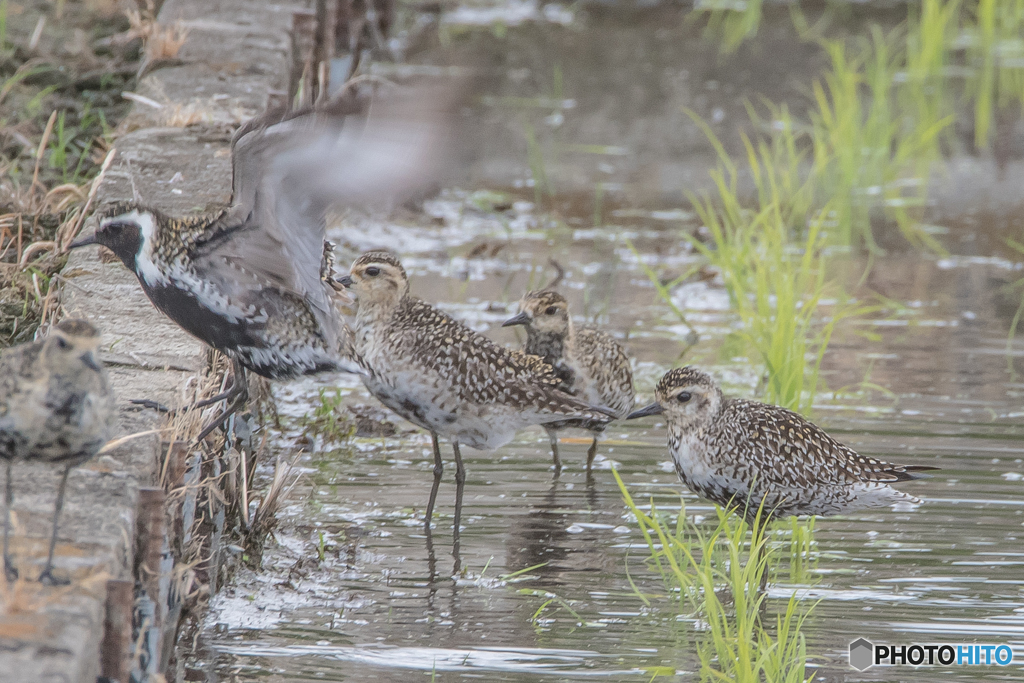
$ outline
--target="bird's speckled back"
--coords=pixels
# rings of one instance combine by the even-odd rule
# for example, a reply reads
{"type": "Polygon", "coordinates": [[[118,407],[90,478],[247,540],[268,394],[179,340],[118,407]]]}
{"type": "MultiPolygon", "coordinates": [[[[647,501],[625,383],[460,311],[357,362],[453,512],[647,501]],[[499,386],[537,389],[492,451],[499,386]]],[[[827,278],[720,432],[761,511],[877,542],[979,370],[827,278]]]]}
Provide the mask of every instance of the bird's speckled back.
{"type": "Polygon", "coordinates": [[[781,407],[749,400],[723,398],[719,387],[708,374],[694,368],[680,368],[668,372],[657,385],[656,396],[668,423],[670,449],[681,479],[694,491],[719,504],[745,508],[749,519],[763,502],[766,513],[774,518],[795,514],[828,515],[874,505],[920,501],[887,485],[916,478],[915,472],[934,468],[929,467],[896,465],[858,454],[800,415],[781,407]]]}

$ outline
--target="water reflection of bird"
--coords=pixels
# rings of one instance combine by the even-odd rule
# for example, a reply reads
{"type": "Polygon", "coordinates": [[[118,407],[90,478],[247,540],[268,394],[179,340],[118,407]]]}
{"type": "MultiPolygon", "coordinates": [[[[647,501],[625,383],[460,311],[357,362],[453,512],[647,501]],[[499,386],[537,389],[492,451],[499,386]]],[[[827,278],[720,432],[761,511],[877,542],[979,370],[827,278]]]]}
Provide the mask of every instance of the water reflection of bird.
{"type": "Polygon", "coordinates": [[[425,521],[428,530],[443,466],[438,440],[441,436],[451,440],[457,468],[456,529],[457,535],[465,473],[460,451],[460,443],[479,449],[495,449],[511,440],[517,431],[528,426],[571,418],[604,423],[611,418],[581,400],[557,389],[558,381],[542,361],[507,350],[430,305],[410,295],[407,274],[398,260],[388,252],[376,251],[361,255],[353,264],[350,274],[338,280],[355,294],[357,308],[353,326],[355,352],[366,371],[362,381],[380,401],[406,419],[431,432],[435,462],[434,479],[425,521]]]}
{"type": "MultiPolygon", "coordinates": [[[[635,404],[635,396],[630,362],[622,347],[613,337],[599,330],[575,326],[569,313],[567,300],[561,295],[551,290],[530,291],[520,300],[520,314],[504,322],[503,326],[524,325],[527,331],[527,339],[524,349],[525,353],[538,356],[554,368],[562,383],[561,388],[591,404],[605,407],[618,418],[624,418],[635,404]]],[[[582,424],[573,421],[545,424],[550,440],[556,473],[561,469],[558,447],[557,430],[567,427],[588,427],[594,434],[592,443],[587,452],[587,471],[591,469],[598,445],[598,437],[607,423],[582,424]]]]}
{"type": "Polygon", "coordinates": [[[62,465],[64,469],[57,495],[47,562],[38,580],[51,585],[68,582],[53,576],[52,569],[57,530],[70,470],[94,456],[112,435],[116,415],[115,402],[105,371],[95,357],[100,335],[94,326],[83,320],[67,319],[56,325],[45,339],[6,350],[0,357],[0,458],[6,461],[6,477],[3,553],[6,577],[10,580],[17,578],[18,573],[8,554],[10,514],[13,503],[12,463],[21,459],[62,465]]]}
{"type": "Polygon", "coordinates": [[[527,513],[507,513],[504,540],[506,551],[506,567],[513,572],[533,568],[530,574],[541,585],[546,587],[563,585],[575,582],[586,573],[603,572],[614,573],[621,558],[606,549],[599,538],[609,532],[603,528],[583,528],[579,534],[572,527],[575,522],[602,522],[605,515],[620,515],[621,498],[617,493],[600,500],[594,478],[588,477],[583,486],[569,485],[558,479],[553,479],[550,487],[543,497],[534,499],[527,513]]]}
{"type": "Polygon", "coordinates": [[[889,484],[920,478],[917,472],[939,469],[931,466],[895,465],[860,455],[796,413],[780,407],[754,401],[724,398],[721,390],[709,374],[691,367],[669,370],[656,387],[656,402],[630,414],[627,419],[664,413],[668,424],[669,446],[678,474],[690,489],[709,500],[740,512],[753,527],[760,509],[762,519],[768,521],[792,515],[833,515],[868,507],[902,503],[921,503],[919,499],[895,489],[889,484]]]}
{"type": "Polygon", "coordinates": [[[351,86],[329,103],[297,111],[271,111],[241,126],[232,143],[233,196],[230,208],[198,217],[172,218],[133,203],[118,205],[101,216],[96,234],[75,242],[73,248],[95,243],[109,247],[137,277],[152,303],[188,332],[231,358],[235,367],[231,390],[197,405],[228,401],[226,410],[201,432],[200,440],[247,401],[246,369],[266,378],[282,379],[326,371],[359,371],[343,351],[346,330],[333,301],[331,248],[325,240],[325,214],[332,203],[366,203],[402,197],[432,181],[432,150],[438,138],[437,112],[429,111],[432,100],[421,93],[386,97],[374,103],[373,118],[354,123],[367,108],[367,97],[351,86]]]}

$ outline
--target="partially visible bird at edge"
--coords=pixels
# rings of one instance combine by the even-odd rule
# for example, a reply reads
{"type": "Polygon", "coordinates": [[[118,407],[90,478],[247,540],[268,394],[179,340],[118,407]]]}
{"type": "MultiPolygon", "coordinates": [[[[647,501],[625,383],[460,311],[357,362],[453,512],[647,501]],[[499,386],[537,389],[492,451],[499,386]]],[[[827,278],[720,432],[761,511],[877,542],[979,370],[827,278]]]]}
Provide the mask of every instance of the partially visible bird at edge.
{"type": "Polygon", "coordinates": [[[111,249],[136,276],[152,303],[189,333],[229,357],[233,364],[232,384],[225,393],[196,403],[195,408],[226,400],[226,409],[203,429],[196,440],[202,440],[248,400],[246,370],[276,380],[329,371],[362,372],[348,355],[347,331],[335,304],[339,289],[332,279],[332,247],[325,239],[326,213],[336,203],[365,205],[404,198],[434,180],[435,154],[443,136],[439,101],[416,88],[374,101],[372,116],[367,117],[369,96],[357,87],[348,87],[332,100],[309,109],[269,111],[241,126],[232,141],[233,196],[230,207],[210,214],[175,218],[133,202],[115,205],[99,217],[97,232],[70,245],[75,248],[97,243],[111,249]]]}
{"type": "Polygon", "coordinates": [[[353,348],[365,372],[361,378],[370,392],[388,408],[431,433],[434,458],[434,481],[426,511],[425,524],[428,533],[443,467],[438,437],[448,438],[452,444],[457,471],[455,530],[457,540],[465,472],[459,444],[487,450],[498,448],[512,439],[516,432],[528,426],[573,419],[590,426],[606,423],[611,417],[602,410],[558,389],[561,383],[550,366],[540,358],[508,350],[410,294],[408,278],[400,262],[388,252],[376,251],[363,254],[353,263],[350,274],[338,281],[356,295],[353,348]]]}
{"type": "MultiPolygon", "coordinates": [[[[519,314],[505,321],[503,327],[521,325],[526,328],[527,338],[523,351],[540,357],[553,368],[560,381],[559,388],[593,405],[605,407],[616,419],[624,418],[634,406],[635,396],[630,361],[621,345],[610,334],[588,327],[579,327],[574,324],[565,297],[550,289],[527,292],[519,302],[519,314]]],[[[556,473],[561,470],[557,431],[567,427],[586,427],[593,433],[593,439],[587,453],[586,469],[590,472],[598,447],[598,435],[605,429],[605,423],[585,423],[569,420],[544,424],[549,437],[556,473]]]]}
{"type": "Polygon", "coordinates": [[[10,517],[14,501],[12,466],[17,461],[36,461],[64,467],[55,504],[52,531],[46,564],[38,580],[51,586],[69,582],[53,574],[53,560],[59,522],[70,470],[95,456],[112,435],[115,427],[116,406],[106,373],[96,356],[100,336],[96,328],[86,320],[67,319],[54,326],[45,338],[5,350],[0,356],[0,457],[6,464],[3,553],[5,573],[10,582],[19,576],[9,552],[10,517]]]}
{"type": "Polygon", "coordinates": [[[741,514],[754,529],[760,513],[761,524],[792,515],[835,515],[869,507],[905,503],[920,504],[922,500],[893,488],[891,484],[922,478],[920,473],[940,468],[921,465],[896,465],[858,454],[797,413],[778,406],[749,400],[726,398],[712,376],[692,366],[670,370],[657,384],[655,402],[628,415],[627,420],[664,413],[668,429],[668,447],[681,480],[696,494],[741,514]]]}

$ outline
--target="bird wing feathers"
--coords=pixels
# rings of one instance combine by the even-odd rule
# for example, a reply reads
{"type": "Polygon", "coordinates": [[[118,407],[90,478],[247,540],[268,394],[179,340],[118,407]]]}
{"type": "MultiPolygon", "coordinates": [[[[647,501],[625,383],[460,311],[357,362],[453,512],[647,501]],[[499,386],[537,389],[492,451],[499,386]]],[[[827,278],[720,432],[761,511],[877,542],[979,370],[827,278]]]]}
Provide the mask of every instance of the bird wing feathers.
{"type": "Polygon", "coordinates": [[[422,88],[371,97],[366,90],[351,86],[329,102],[297,111],[272,110],[240,127],[233,141],[233,204],[220,223],[234,234],[218,244],[211,256],[242,265],[256,280],[299,294],[324,315],[332,311],[331,295],[322,278],[326,264],[325,237],[326,212],[332,204],[367,205],[386,199],[403,199],[433,181],[434,157],[443,156],[441,98],[422,88]]]}
{"type": "Polygon", "coordinates": [[[576,370],[576,389],[574,393],[590,403],[603,406],[615,412],[618,417],[622,418],[632,410],[635,402],[635,394],[630,363],[623,349],[616,340],[604,332],[588,328],[580,328],[575,331],[572,363],[576,370]]]}
{"type": "Polygon", "coordinates": [[[743,457],[757,465],[758,475],[774,483],[812,487],[822,485],[847,485],[859,482],[891,483],[915,478],[911,473],[919,468],[896,465],[861,455],[833,438],[821,429],[798,414],[778,406],[757,404],[755,410],[746,405],[751,402],[740,400],[729,400],[722,409],[731,413],[741,429],[730,432],[737,443],[754,443],[763,448],[764,453],[782,457],[782,461],[764,462],[760,453],[742,453],[743,457]]]}
{"type": "Polygon", "coordinates": [[[414,349],[412,361],[451,386],[462,402],[481,404],[511,404],[549,414],[584,417],[603,422],[610,419],[582,401],[557,390],[558,379],[551,368],[538,357],[520,353],[513,353],[426,303],[406,296],[391,322],[391,332],[396,346],[414,349]]]}

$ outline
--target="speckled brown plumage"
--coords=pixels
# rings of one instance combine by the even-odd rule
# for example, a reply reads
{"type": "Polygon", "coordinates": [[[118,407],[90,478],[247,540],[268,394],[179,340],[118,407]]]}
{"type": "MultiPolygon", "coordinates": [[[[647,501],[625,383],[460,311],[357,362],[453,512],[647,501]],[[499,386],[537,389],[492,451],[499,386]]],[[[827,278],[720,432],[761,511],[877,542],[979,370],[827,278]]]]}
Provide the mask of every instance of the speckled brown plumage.
{"type": "Polygon", "coordinates": [[[871,506],[922,502],[917,498],[893,489],[889,484],[920,478],[917,472],[938,469],[930,466],[896,465],[858,454],[798,414],[780,407],[749,400],[724,398],[719,387],[708,374],[691,367],[672,370],[661,379],[656,390],[657,402],[631,414],[629,418],[664,413],[668,422],[669,448],[681,478],[691,490],[721,505],[737,508],[752,522],[761,503],[770,519],[794,515],[832,515],[871,506]]]}
{"type": "Polygon", "coordinates": [[[357,310],[352,328],[355,354],[365,370],[364,384],[380,401],[406,419],[435,435],[435,476],[440,477],[441,463],[436,438],[440,435],[453,441],[460,485],[464,477],[458,447],[460,443],[483,449],[494,449],[508,442],[523,427],[571,418],[601,423],[611,418],[580,399],[559,391],[550,370],[538,359],[511,352],[430,305],[410,295],[406,272],[394,255],[379,251],[365,254],[354,262],[350,275],[338,280],[356,294],[357,310]]]}
{"type": "Polygon", "coordinates": [[[507,442],[517,430],[532,424],[540,424],[570,417],[605,423],[609,418],[589,405],[558,390],[550,369],[540,359],[512,352],[408,293],[406,274],[397,259],[385,252],[371,252],[360,257],[352,266],[352,277],[367,283],[366,268],[391,268],[372,278],[388,295],[386,302],[377,302],[356,288],[359,308],[353,328],[356,352],[368,374],[365,381],[373,393],[396,412],[421,427],[477,448],[493,449],[507,442]]]}
{"type": "Polygon", "coordinates": [[[0,458],[6,461],[7,474],[4,543],[5,570],[9,579],[17,578],[17,572],[8,555],[9,511],[13,502],[11,467],[15,461],[28,460],[62,465],[64,470],[58,494],[48,560],[40,581],[57,583],[51,572],[57,525],[63,502],[65,486],[70,469],[93,457],[112,435],[116,416],[115,401],[104,370],[95,357],[100,334],[88,321],[71,319],[60,322],[46,338],[6,350],[0,356],[0,458]]]}
{"type": "MultiPolygon", "coordinates": [[[[600,405],[617,418],[625,417],[633,407],[635,398],[630,362],[621,345],[611,336],[597,329],[576,326],[572,321],[567,302],[563,296],[551,290],[527,292],[519,303],[520,313],[503,324],[507,326],[523,324],[526,328],[528,337],[523,352],[538,356],[553,367],[561,388],[593,405],[600,405]]],[[[561,468],[556,431],[568,427],[585,428],[595,433],[587,458],[587,468],[590,469],[597,450],[598,434],[604,429],[605,423],[589,424],[578,421],[566,421],[547,425],[556,469],[561,468]]]]}

